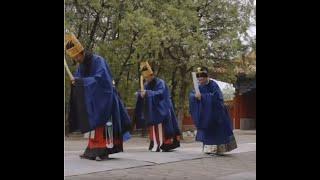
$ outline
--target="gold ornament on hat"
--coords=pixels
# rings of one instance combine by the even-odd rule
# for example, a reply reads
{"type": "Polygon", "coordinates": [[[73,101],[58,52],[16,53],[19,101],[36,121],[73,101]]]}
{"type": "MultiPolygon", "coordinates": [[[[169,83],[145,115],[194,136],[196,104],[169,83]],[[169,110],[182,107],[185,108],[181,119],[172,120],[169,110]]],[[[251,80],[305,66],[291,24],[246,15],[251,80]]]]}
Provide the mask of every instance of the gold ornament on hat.
{"type": "Polygon", "coordinates": [[[205,74],[209,73],[205,70],[200,70],[203,68],[199,67],[198,66],[196,73],[198,74],[203,73],[207,73],[205,74]]]}
{"type": "Polygon", "coordinates": [[[83,46],[81,44],[74,34],[70,33],[72,34],[66,34],[65,37],[65,43],[66,53],[72,58],[73,58],[84,50],[83,46]],[[66,45],[71,46],[68,50],[66,45]]]}

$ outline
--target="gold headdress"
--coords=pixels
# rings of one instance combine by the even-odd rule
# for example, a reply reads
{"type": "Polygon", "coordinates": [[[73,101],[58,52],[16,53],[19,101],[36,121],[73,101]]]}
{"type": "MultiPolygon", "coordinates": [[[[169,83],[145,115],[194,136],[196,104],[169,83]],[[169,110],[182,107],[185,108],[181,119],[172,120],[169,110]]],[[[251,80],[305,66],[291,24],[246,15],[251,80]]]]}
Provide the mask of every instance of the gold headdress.
{"type": "Polygon", "coordinates": [[[65,37],[65,45],[66,53],[72,58],[73,58],[85,49],[83,47],[74,34],[70,33],[72,34],[66,34],[65,37]]]}
{"type": "Polygon", "coordinates": [[[153,72],[151,67],[147,61],[143,62],[141,62],[140,65],[140,70],[143,77],[145,78],[150,76],[153,75],[153,72]]]}

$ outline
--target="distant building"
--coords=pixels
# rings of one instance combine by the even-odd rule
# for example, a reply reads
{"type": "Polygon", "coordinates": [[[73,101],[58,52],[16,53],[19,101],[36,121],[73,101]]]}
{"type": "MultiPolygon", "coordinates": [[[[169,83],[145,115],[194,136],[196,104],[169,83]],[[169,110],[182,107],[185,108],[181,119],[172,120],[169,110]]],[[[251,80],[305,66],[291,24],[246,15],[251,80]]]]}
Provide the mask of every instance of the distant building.
{"type": "Polygon", "coordinates": [[[233,110],[231,113],[233,117],[233,124],[235,129],[256,129],[256,56],[255,52],[252,52],[246,56],[244,56],[236,61],[237,65],[236,71],[237,75],[237,79],[234,85],[236,91],[235,96],[233,103],[233,110]]]}

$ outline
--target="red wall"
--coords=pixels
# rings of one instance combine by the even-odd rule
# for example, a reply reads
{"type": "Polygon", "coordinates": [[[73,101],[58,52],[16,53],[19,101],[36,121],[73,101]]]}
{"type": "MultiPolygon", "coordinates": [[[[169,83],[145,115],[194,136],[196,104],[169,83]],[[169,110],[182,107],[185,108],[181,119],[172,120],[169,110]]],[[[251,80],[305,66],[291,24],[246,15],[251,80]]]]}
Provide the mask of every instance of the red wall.
{"type": "Polygon", "coordinates": [[[242,95],[240,95],[237,93],[236,92],[235,103],[235,107],[234,111],[235,117],[235,125],[234,123],[235,129],[240,129],[240,118],[251,118],[256,119],[256,91],[255,89],[251,91],[242,95]]]}

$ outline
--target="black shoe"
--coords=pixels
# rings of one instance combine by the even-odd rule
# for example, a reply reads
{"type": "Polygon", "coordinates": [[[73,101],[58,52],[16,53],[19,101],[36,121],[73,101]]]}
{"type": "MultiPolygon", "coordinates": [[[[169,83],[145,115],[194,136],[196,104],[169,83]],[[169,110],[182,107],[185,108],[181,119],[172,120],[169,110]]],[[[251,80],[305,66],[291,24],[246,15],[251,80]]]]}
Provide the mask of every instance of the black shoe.
{"type": "Polygon", "coordinates": [[[149,151],[151,151],[154,145],[154,142],[152,141],[150,141],[149,147],[149,151]]]}
{"type": "Polygon", "coordinates": [[[173,144],[162,144],[160,148],[162,149],[162,152],[171,152],[173,150],[172,145],[173,144]]]}
{"type": "Polygon", "coordinates": [[[98,156],[102,159],[100,160],[104,160],[108,159],[108,155],[102,155],[104,156],[98,156]]]}
{"type": "Polygon", "coordinates": [[[83,154],[78,156],[82,159],[94,160],[94,158],[91,158],[83,154]]]}
{"type": "Polygon", "coordinates": [[[180,147],[180,141],[174,140],[171,148],[174,149],[180,147]]]}
{"type": "Polygon", "coordinates": [[[215,153],[216,156],[225,156],[225,154],[221,153],[215,153]]]}

